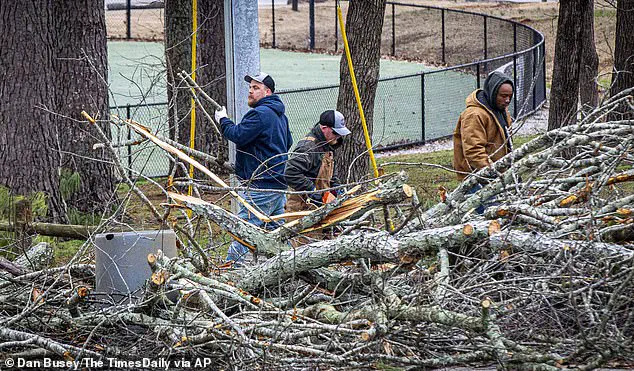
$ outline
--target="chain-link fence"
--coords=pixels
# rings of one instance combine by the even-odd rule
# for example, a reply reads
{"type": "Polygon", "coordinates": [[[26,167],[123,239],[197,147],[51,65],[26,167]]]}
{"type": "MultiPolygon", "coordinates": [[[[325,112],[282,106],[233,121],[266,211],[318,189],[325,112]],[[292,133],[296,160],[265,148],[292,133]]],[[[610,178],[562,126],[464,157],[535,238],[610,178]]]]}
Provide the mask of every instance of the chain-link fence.
{"type": "MultiPolygon", "coordinates": [[[[145,141],[139,144],[129,144],[134,139],[139,139],[138,135],[132,132],[128,126],[113,126],[112,132],[113,142],[120,144],[128,144],[115,147],[118,157],[121,159],[122,165],[128,169],[128,175],[134,178],[141,174],[148,177],[155,177],[166,176],[169,171],[170,160],[164,151],[160,149],[149,141],[145,141]]],[[[167,123],[168,111],[167,113],[168,105],[164,103],[151,103],[142,105],[128,105],[117,107],[111,107],[111,113],[123,119],[132,119],[150,128],[154,131],[166,136],[169,132],[167,123]]]]}
{"type": "MultiPolygon", "coordinates": [[[[382,50],[389,50],[391,54],[399,57],[430,61],[440,64],[453,66],[409,75],[379,79],[374,108],[372,138],[374,146],[379,150],[421,143],[450,136],[460,113],[465,107],[465,99],[474,90],[480,87],[489,72],[499,69],[512,77],[516,88],[516,93],[509,109],[516,120],[533,112],[546,100],[545,67],[545,49],[543,37],[538,31],[519,23],[487,15],[420,5],[389,2],[383,29],[382,50]],[[421,32],[413,24],[424,21],[429,32],[421,32]]],[[[285,104],[295,143],[305,135],[316,122],[321,112],[336,106],[339,85],[278,91],[285,104]]],[[[147,175],[166,175],[168,166],[166,157],[159,162],[150,160],[151,149],[126,150],[137,157],[131,162],[133,168],[147,175]]],[[[340,49],[342,45],[336,34],[329,37],[308,30],[306,34],[293,37],[307,36],[307,46],[312,42],[317,49],[325,49],[331,41],[334,49],[340,49]]],[[[165,126],[167,107],[151,106],[139,112],[150,116],[164,114],[156,123],[165,126]]],[[[272,35],[272,45],[279,46],[279,34],[272,35]]],[[[318,7],[314,14],[322,14],[327,7],[318,7]]],[[[128,110],[141,109],[132,105],[128,110]]],[[[137,117],[142,123],[148,121],[137,117]]]]}
{"type": "Polygon", "coordinates": [[[113,39],[157,40],[162,40],[164,36],[164,5],[163,1],[152,1],[126,0],[116,1],[112,0],[106,2],[106,25],[108,38],[113,39]]]}

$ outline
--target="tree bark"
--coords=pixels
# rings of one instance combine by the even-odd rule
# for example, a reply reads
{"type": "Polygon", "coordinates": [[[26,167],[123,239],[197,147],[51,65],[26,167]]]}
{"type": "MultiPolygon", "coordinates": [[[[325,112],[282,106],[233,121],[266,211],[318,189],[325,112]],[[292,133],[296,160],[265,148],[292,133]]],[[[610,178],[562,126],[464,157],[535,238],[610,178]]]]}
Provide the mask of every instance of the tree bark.
{"type": "Polygon", "coordinates": [[[589,8],[584,11],[583,45],[582,64],[580,74],[579,88],[580,100],[584,112],[588,112],[597,107],[599,98],[597,81],[599,61],[594,36],[594,0],[583,3],[589,8]]]}
{"type": "Polygon", "coordinates": [[[555,50],[548,125],[549,130],[565,126],[574,121],[577,109],[580,74],[584,52],[583,46],[585,21],[587,20],[586,13],[592,8],[588,5],[593,0],[560,0],[555,50]]]}
{"type": "Polygon", "coordinates": [[[611,96],[613,96],[625,89],[634,86],[634,38],[633,34],[634,26],[634,0],[618,0],[617,5],[616,36],[615,42],[614,71],[612,78],[611,96]]]}
{"type": "MultiPolygon", "coordinates": [[[[224,0],[208,0],[198,2],[198,26],[199,24],[197,55],[197,82],[209,96],[221,105],[226,105],[226,77],[224,27],[224,0]]],[[[196,133],[195,148],[203,152],[214,155],[221,164],[228,161],[228,144],[213,128],[211,124],[200,111],[196,117],[196,133]]],[[[213,107],[206,108],[209,114],[213,116],[213,107]]]]}
{"type": "MultiPolygon", "coordinates": [[[[351,0],[346,19],[346,32],[351,52],[353,65],[370,136],[372,136],[374,104],[379,75],[381,35],[386,4],[385,0],[351,0]]],[[[338,151],[336,164],[339,175],[345,182],[349,175],[351,181],[356,181],[367,176],[369,168],[367,158],[356,159],[361,153],[367,151],[360,117],[345,54],[340,61],[340,86],[337,104],[337,109],[345,116],[347,125],[352,132],[338,151]],[[356,160],[355,166],[348,168],[356,160]]]]}
{"type": "Polygon", "coordinates": [[[43,191],[48,197],[49,216],[56,221],[65,221],[65,211],[60,195],[58,169],[60,162],[59,147],[64,138],[60,138],[54,129],[54,115],[49,111],[56,108],[56,83],[54,71],[55,59],[55,35],[50,31],[55,29],[55,17],[52,0],[31,0],[17,3],[2,2],[0,6],[0,50],[2,50],[2,61],[0,70],[0,184],[8,188],[15,194],[29,195],[34,192],[43,191]]]}
{"type": "Polygon", "coordinates": [[[191,58],[192,12],[191,1],[166,0],[165,5],[165,46],[168,89],[169,124],[170,138],[184,145],[190,145],[190,116],[191,106],[189,93],[176,75],[181,71],[191,72],[191,58]]]}
{"type": "Polygon", "coordinates": [[[111,203],[115,186],[114,171],[108,151],[93,151],[93,145],[101,141],[95,130],[89,124],[78,122],[84,120],[80,113],[84,109],[94,117],[103,121],[99,124],[104,133],[110,135],[108,98],[106,33],[104,1],[54,0],[56,42],[57,42],[55,65],[57,102],[56,111],[59,115],[56,119],[57,136],[62,139],[60,145],[62,152],[61,167],[79,173],[81,181],[80,189],[67,200],[68,205],[85,212],[102,211],[111,203]]]}

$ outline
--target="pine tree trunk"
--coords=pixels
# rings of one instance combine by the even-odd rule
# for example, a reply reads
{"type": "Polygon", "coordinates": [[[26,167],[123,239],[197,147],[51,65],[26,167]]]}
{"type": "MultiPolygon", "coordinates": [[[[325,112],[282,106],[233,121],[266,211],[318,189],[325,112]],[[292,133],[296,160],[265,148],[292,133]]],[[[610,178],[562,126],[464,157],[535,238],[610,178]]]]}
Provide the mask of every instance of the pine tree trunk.
{"type": "Polygon", "coordinates": [[[581,104],[584,111],[590,111],[598,105],[599,96],[598,93],[598,86],[597,82],[599,61],[594,36],[594,0],[585,3],[588,7],[584,13],[583,46],[582,65],[580,73],[579,90],[581,104]]]}
{"type": "Polygon", "coordinates": [[[619,92],[623,90],[634,86],[634,0],[618,0],[617,5],[616,36],[615,44],[614,67],[615,72],[612,77],[612,82],[611,95],[615,95],[619,92]]]}
{"type": "MultiPolygon", "coordinates": [[[[197,53],[197,82],[209,96],[221,105],[226,105],[226,77],[224,27],[224,0],[204,0],[198,2],[198,23],[199,27],[197,53]]],[[[222,136],[217,134],[211,123],[201,112],[197,112],[196,127],[196,149],[215,156],[222,162],[228,161],[228,147],[222,136]]],[[[213,116],[215,110],[211,106],[203,103],[208,113],[213,116]]],[[[213,169],[217,171],[222,169],[213,169]]]]}
{"type": "MultiPolygon", "coordinates": [[[[353,65],[370,136],[372,136],[374,104],[379,75],[381,34],[383,24],[385,8],[385,0],[350,0],[346,22],[346,32],[352,56],[353,65]]],[[[337,152],[336,164],[338,173],[342,181],[346,181],[349,174],[351,182],[369,176],[368,156],[357,157],[366,150],[366,146],[359,112],[356,102],[345,54],[340,61],[340,85],[337,108],[346,118],[347,125],[352,132],[346,139],[342,147],[337,152]],[[349,166],[356,160],[353,167],[349,166]]]]}
{"type": "Polygon", "coordinates": [[[95,143],[102,142],[95,129],[87,124],[79,122],[84,120],[80,113],[83,109],[101,121],[100,126],[106,134],[110,134],[108,100],[106,30],[104,0],[90,1],[54,0],[56,39],[57,43],[55,65],[57,101],[56,112],[60,114],[55,119],[62,152],[61,167],[79,173],[81,182],[80,188],[67,202],[68,206],[86,212],[103,211],[112,200],[115,182],[109,154],[102,150],[95,152],[92,148],[95,143]]]}
{"type": "Polygon", "coordinates": [[[549,114],[548,128],[549,130],[565,126],[574,121],[577,110],[580,74],[582,64],[584,27],[588,27],[584,24],[585,14],[591,7],[587,5],[593,0],[560,0],[556,40],[549,114]]]}
{"type": "Polygon", "coordinates": [[[59,145],[66,138],[58,137],[54,129],[54,115],[47,110],[54,110],[56,105],[54,63],[55,55],[54,43],[56,35],[49,31],[55,29],[55,19],[52,0],[25,0],[18,3],[4,1],[0,2],[0,49],[2,54],[0,66],[0,185],[7,187],[15,194],[27,195],[37,191],[44,191],[48,197],[49,215],[53,221],[65,221],[64,207],[60,197],[58,172],[59,164],[59,145]]]}
{"type": "Polygon", "coordinates": [[[170,138],[184,145],[190,146],[190,122],[191,100],[190,95],[181,81],[177,74],[183,70],[189,73],[191,72],[191,56],[192,12],[191,1],[165,0],[165,42],[168,89],[169,115],[170,138]]]}

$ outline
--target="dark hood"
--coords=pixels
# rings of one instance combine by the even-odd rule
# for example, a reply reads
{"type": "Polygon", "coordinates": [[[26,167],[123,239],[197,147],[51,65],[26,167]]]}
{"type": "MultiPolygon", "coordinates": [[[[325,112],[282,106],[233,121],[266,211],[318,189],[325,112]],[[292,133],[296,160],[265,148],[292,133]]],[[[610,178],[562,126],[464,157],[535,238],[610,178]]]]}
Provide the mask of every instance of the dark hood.
{"type": "Polygon", "coordinates": [[[500,86],[505,83],[509,83],[512,87],[514,92],[514,85],[512,79],[508,76],[498,71],[492,71],[487,77],[484,82],[483,87],[483,92],[482,99],[478,98],[481,102],[494,111],[504,111],[499,109],[496,105],[495,100],[497,96],[500,86]]]}
{"type": "Polygon", "coordinates": [[[510,77],[498,71],[492,71],[487,77],[484,82],[483,89],[477,91],[476,96],[477,100],[492,112],[504,131],[504,136],[506,139],[506,144],[509,151],[513,151],[513,147],[508,130],[509,124],[510,124],[507,120],[506,111],[498,108],[496,104],[495,99],[497,96],[500,86],[505,83],[509,83],[512,87],[515,94],[514,84],[510,77]]]}
{"type": "Polygon", "coordinates": [[[268,107],[274,111],[279,116],[285,113],[285,107],[278,95],[274,94],[273,95],[267,96],[260,99],[253,108],[258,108],[256,107],[264,106],[268,107]]]}

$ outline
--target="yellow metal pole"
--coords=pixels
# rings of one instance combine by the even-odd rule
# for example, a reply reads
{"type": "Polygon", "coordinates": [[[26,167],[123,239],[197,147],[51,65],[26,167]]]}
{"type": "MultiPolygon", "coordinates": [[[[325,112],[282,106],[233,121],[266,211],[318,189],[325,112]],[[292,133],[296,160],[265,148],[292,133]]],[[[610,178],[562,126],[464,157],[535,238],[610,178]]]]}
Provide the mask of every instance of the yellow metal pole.
{"type": "MultiPolygon", "coordinates": [[[[191,77],[194,82],[196,81],[196,77],[197,35],[197,0],[192,0],[192,29],[191,52],[191,77]]],[[[196,115],[196,104],[194,99],[192,96],[191,101],[190,130],[190,148],[194,150],[195,144],[196,115]]],[[[189,172],[190,179],[194,177],[194,166],[190,163],[189,172]]],[[[188,188],[188,195],[192,196],[193,190],[191,183],[188,188]]],[[[191,210],[188,211],[189,217],[191,217],[191,210]]]]}
{"type": "Polygon", "coordinates": [[[366,144],[369,154],[375,178],[379,176],[378,168],[377,166],[375,157],[372,149],[372,145],[368,130],[359,92],[355,75],[348,43],[342,13],[339,4],[337,4],[337,13],[346,55],[352,83],[359,111],[366,144]]]}

